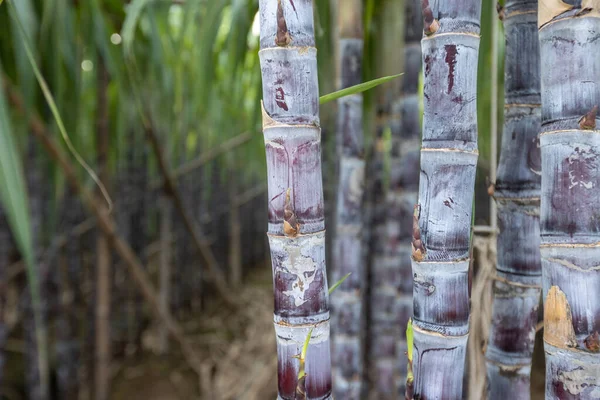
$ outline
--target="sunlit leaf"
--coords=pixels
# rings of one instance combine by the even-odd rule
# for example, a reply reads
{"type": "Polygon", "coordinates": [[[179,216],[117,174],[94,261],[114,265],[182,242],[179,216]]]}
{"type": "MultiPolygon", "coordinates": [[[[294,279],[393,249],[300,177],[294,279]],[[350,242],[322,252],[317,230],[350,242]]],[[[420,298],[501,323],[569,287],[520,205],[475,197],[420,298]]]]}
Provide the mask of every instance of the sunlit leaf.
{"type": "MultiPolygon", "coordinates": [[[[33,100],[35,85],[35,81],[32,68],[29,64],[26,53],[21,43],[21,39],[19,33],[19,28],[15,23],[11,23],[11,28],[18,74],[19,85],[23,96],[27,105],[31,106],[33,100]]],[[[27,37],[30,38],[30,46],[34,46],[34,39],[37,35],[38,23],[34,8],[31,0],[19,0],[14,3],[14,11],[19,17],[27,33],[27,37]]]]}
{"type": "Polygon", "coordinates": [[[140,17],[144,8],[149,2],[149,0],[134,0],[128,5],[127,10],[126,17],[122,27],[121,36],[125,54],[130,54],[132,45],[135,37],[135,33],[138,23],[140,17]]]}
{"type": "MultiPolygon", "coordinates": [[[[64,125],[63,121],[53,96],[45,80],[40,71],[31,49],[29,46],[25,30],[17,14],[13,12],[13,18],[18,24],[22,39],[22,43],[34,72],[35,76],[58,127],[62,137],[70,152],[79,164],[83,167],[99,188],[107,203],[109,211],[112,209],[112,201],[106,189],[94,171],[81,156],[72,143],[64,125]]],[[[9,5],[12,6],[12,1],[9,1],[9,5]]]]}
{"type": "Polygon", "coordinates": [[[338,99],[347,96],[367,91],[378,86],[388,82],[399,77],[403,75],[402,73],[394,75],[383,77],[366,82],[347,88],[326,95],[320,96],[320,104],[324,104],[338,99]]]}

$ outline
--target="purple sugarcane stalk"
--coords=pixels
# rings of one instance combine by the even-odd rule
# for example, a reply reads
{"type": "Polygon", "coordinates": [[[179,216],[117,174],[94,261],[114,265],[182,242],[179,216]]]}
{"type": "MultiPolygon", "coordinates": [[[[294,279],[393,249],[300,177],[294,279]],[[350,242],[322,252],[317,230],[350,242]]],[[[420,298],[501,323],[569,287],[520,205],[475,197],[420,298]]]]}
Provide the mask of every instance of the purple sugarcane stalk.
{"type": "Polygon", "coordinates": [[[392,143],[390,159],[390,184],[386,200],[388,217],[386,221],[387,232],[384,253],[389,265],[396,270],[397,281],[396,290],[396,324],[401,328],[396,343],[397,370],[399,371],[397,387],[400,395],[404,395],[407,370],[407,346],[405,328],[413,310],[412,285],[412,273],[410,261],[413,213],[413,208],[418,196],[419,179],[420,141],[421,132],[420,119],[419,78],[421,70],[421,41],[423,27],[419,0],[407,0],[405,6],[405,26],[404,63],[401,94],[397,102],[399,109],[399,129],[392,131],[392,143]]]}
{"type": "Polygon", "coordinates": [[[505,77],[505,121],[498,175],[494,195],[498,207],[497,278],[493,284],[494,297],[492,319],[486,357],[489,400],[530,400],[530,375],[541,286],[541,272],[539,218],[541,175],[541,162],[538,135],[541,123],[540,106],[540,63],[537,27],[537,0],[509,0],[499,12],[504,22],[506,41],[505,77]]]}
{"type": "MultiPolygon", "coordinates": [[[[390,212],[388,195],[389,185],[386,179],[386,148],[388,136],[397,137],[400,133],[400,122],[399,107],[402,81],[399,79],[382,86],[377,92],[377,119],[375,127],[375,137],[367,181],[369,185],[369,206],[372,212],[370,224],[370,253],[367,328],[368,374],[370,387],[369,392],[370,398],[381,400],[392,400],[398,397],[399,383],[402,379],[397,348],[402,328],[398,321],[398,290],[402,282],[398,260],[391,257],[388,234],[389,225],[397,222],[395,216],[390,212]]],[[[381,1],[376,44],[377,64],[376,74],[380,76],[390,75],[402,70],[403,51],[401,51],[403,40],[403,17],[404,3],[393,0],[381,1]]]]}
{"type": "MultiPolygon", "coordinates": [[[[363,126],[363,98],[360,93],[338,99],[337,140],[337,154],[339,158],[339,183],[337,197],[335,238],[334,243],[334,268],[332,274],[333,281],[337,282],[349,273],[351,274],[337,290],[331,300],[332,310],[332,349],[334,388],[335,399],[360,400],[363,392],[364,356],[363,330],[365,326],[363,300],[366,278],[366,273],[362,242],[363,237],[362,210],[365,168],[363,126]]],[[[363,46],[362,7],[362,0],[338,0],[339,57],[338,86],[342,89],[361,83],[362,79],[363,46]]]]}
{"type": "Polygon", "coordinates": [[[413,319],[414,345],[413,350],[414,398],[448,400],[461,399],[469,325],[469,279],[471,219],[477,158],[477,74],[481,5],[479,0],[465,0],[430,2],[423,0],[424,36],[422,42],[424,81],[424,115],[419,198],[415,213],[412,260],[414,304],[413,319]]]}
{"type": "Polygon", "coordinates": [[[540,0],[538,21],[541,64],[542,128],[540,136],[542,171],[540,229],[543,278],[542,283],[544,302],[544,342],[546,358],[546,400],[595,399],[600,397],[600,274],[600,135],[597,111],[600,103],[600,3],[587,0],[566,3],[540,0]]]}
{"type": "Polygon", "coordinates": [[[272,261],[274,292],[274,320],[277,339],[278,363],[278,398],[286,400],[299,399],[330,399],[332,390],[330,355],[329,301],[325,257],[325,235],[319,116],[319,95],[312,0],[259,0],[260,26],[260,59],[263,82],[263,125],[268,177],[268,235],[272,261]],[[305,361],[306,378],[299,381],[300,355],[305,340],[312,328],[311,338],[305,361]]]}

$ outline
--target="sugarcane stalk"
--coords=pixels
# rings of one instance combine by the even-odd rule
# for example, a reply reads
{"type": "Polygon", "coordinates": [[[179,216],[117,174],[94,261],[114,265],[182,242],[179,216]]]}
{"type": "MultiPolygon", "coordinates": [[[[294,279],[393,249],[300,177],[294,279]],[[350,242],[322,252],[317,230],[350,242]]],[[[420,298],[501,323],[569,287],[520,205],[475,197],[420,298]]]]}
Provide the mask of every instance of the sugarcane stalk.
{"type": "Polygon", "coordinates": [[[198,252],[206,262],[208,275],[215,285],[219,293],[226,302],[232,306],[236,306],[236,301],[233,297],[229,289],[219,265],[209,245],[207,244],[202,231],[197,223],[186,208],[176,183],[173,177],[159,140],[153,128],[151,121],[144,117],[145,133],[157,160],[159,168],[164,179],[164,185],[165,193],[171,197],[175,208],[182,220],[184,225],[189,233],[198,252]]]}
{"type": "MultiPolygon", "coordinates": [[[[160,201],[160,248],[159,297],[160,306],[165,314],[170,314],[170,309],[172,270],[171,265],[172,261],[171,257],[172,253],[172,224],[171,201],[165,196],[161,196],[160,201]]],[[[162,325],[159,332],[159,352],[164,355],[168,353],[169,349],[168,332],[162,325]]]]}
{"type": "MultiPolygon", "coordinates": [[[[388,232],[390,220],[395,218],[390,213],[387,195],[390,186],[385,161],[389,154],[389,144],[390,136],[399,136],[401,80],[395,80],[379,87],[376,96],[376,104],[377,118],[375,126],[375,138],[368,168],[368,190],[370,213],[369,281],[367,323],[367,346],[369,389],[370,399],[396,399],[402,377],[397,348],[402,329],[398,322],[397,301],[398,288],[402,285],[399,263],[392,260],[389,255],[388,232]]],[[[404,3],[393,0],[388,0],[381,3],[376,52],[379,61],[377,65],[377,75],[391,75],[401,71],[403,51],[398,51],[403,39],[403,21],[404,3]]]]}
{"type": "MultiPolygon", "coordinates": [[[[96,323],[94,380],[95,400],[108,400],[110,385],[110,338],[111,334],[110,321],[112,274],[112,257],[109,245],[109,238],[104,232],[98,232],[96,247],[96,306],[95,315],[96,323]]],[[[101,57],[99,57],[97,101],[96,135],[97,151],[97,161],[99,172],[99,176],[103,183],[107,186],[109,176],[107,163],[109,147],[109,123],[107,91],[110,77],[101,57]]]]}
{"type": "Polygon", "coordinates": [[[242,262],[243,258],[242,251],[242,227],[243,222],[240,218],[240,212],[239,207],[235,206],[234,202],[238,195],[238,190],[239,186],[236,179],[235,174],[234,164],[232,168],[228,183],[229,187],[229,202],[230,206],[229,215],[229,257],[228,261],[229,267],[229,280],[232,287],[240,287],[242,281],[243,269],[242,262]]]}
{"type": "MultiPolygon", "coordinates": [[[[41,361],[47,353],[47,348],[41,348],[47,344],[47,304],[45,304],[47,291],[47,281],[38,256],[38,260],[37,267],[35,272],[38,276],[40,300],[36,311],[36,303],[33,298],[30,286],[36,284],[28,280],[24,300],[24,309],[23,334],[26,345],[25,349],[27,394],[30,400],[44,400],[49,399],[49,373],[46,362],[41,361]],[[42,332],[43,342],[37,340],[38,332],[42,332]]],[[[39,249],[43,239],[42,235],[43,223],[43,197],[42,190],[43,180],[39,166],[39,151],[34,140],[30,137],[27,144],[27,159],[29,167],[26,175],[29,195],[29,205],[31,217],[31,230],[34,251],[39,255],[39,249]]]]}
{"type": "Polygon", "coordinates": [[[469,329],[469,277],[471,220],[477,157],[477,119],[476,96],[481,4],[478,0],[461,0],[449,2],[431,2],[423,0],[424,35],[422,42],[424,81],[424,112],[419,199],[414,218],[412,263],[414,300],[413,321],[414,347],[413,351],[414,397],[424,399],[462,399],[466,348],[469,329]]]}
{"type": "MultiPolygon", "coordinates": [[[[339,159],[339,180],[337,197],[332,279],[337,282],[350,272],[351,274],[344,286],[340,287],[332,298],[332,349],[334,389],[334,397],[342,399],[360,399],[363,392],[364,358],[364,331],[365,326],[363,306],[363,300],[366,278],[365,260],[363,256],[362,237],[362,207],[365,169],[363,127],[363,98],[360,93],[338,99],[337,140],[337,155],[339,159]]],[[[343,89],[360,83],[362,79],[363,45],[362,12],[362,0],[338,0],[337,5],[339,37],[338,60],[338,88],[343,89]]]]}
{"type": "Polygon", "coordinates": [[[537,29],[537,0],[509,0],[500,11],[504,24],[506,40],[505,81],[505,121],[497,180],[491,190],[498,206],[497,270],[493,288],[494,298],[489,340],[486,352],[487,378],[488,382],[487,391],[489,400],[517,399],[528,400],[530,396],[530,377],[541,284],[541,272],[539,218],[539,210],[541,179],[541,163],[538,135],[541,123],[540,106],[539,43],[537,29]]]}
{"type": "Polygon", "coordinates": [[[406,330],[402,328],[406,326],[412,313],[412,272],[410,263],[413,211],[418,195],[418,187],[421,131],[420,120],[419,77],[421,70],[421,53],[422,21],[419,0],[407,0],[405,4],[404,47],[404,72],[400,97],[397,103],[400,118],[398,130],[392,130],[391,143],[389,189],[386,196],[386,239],[384,249],[385,262],[397,271],[394,275],[397,279],[396,290],[396,325],[401,328],[396,340],[396,354],[398,375],[397,388],[400,396],[404,394],[407,371],[407,351],[406,330]]]}
{"type": "Polygon", "coordinates": [[[329,334],[329,301],[325,260],[324,210],[319,119],[319,95],[312,0],[259,0],[260,28],[260,58],[263,92],[263,128],[267,163],[269,210],[268,233],[272,262],[274,290],[274,321],[277,340],[278,362],[278,398],[287,400],[298,399],[330,399],[332,390],[329,334]],[[307,334],[312,330],[305,362],[305,378],[299,379],[299,355],[307,334]]]}
{"type": "MultiPolygon", "coordinates": [[[[77,289],[81,283],[79,278],[82,267],[80,252],[79,240],[69,240],[63,250],[57,273],[58,289],[60,294],[59,299],[59,310],[56,320],[55,330],[56,340],[55,344],[57,364],[57,389],[60,399],[71,400],[77,400],[80,386],[79,377],[81,347],[77,333],[78,321],[76,307],[81,299],[77,294],[77,289]]],[[[63,217],[69,230],[73,228],[82,217],[79,212],[78,203],[73,191],[69,186],[65,193],[63,203],[63,217]]]]}
{"type": "Polygon", "coordinates": [[[600,396],[600,303],[598,295],[600,287],[600,224],[597,219],[600,206],[600,134],[597,111],[600,100],[600,5],[596,0],[568,3],[540,0],[538,19],[541,65],[542,128],[540,136],[542,168],[541,205],[541,253],[543,274],[544,318],[544,344],[546,359],[546,399],[593,399],[600,396]]]}

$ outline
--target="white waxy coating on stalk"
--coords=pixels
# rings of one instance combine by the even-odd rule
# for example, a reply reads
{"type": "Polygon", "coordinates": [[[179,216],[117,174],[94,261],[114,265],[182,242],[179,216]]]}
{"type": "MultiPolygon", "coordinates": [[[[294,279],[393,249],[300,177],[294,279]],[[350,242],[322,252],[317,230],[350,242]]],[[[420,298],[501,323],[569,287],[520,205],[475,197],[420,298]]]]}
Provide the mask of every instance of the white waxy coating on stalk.
{"type": "Polygon", "coordinates": [[[543,287],[545,304],[546,400],[557,400],[567,398],[600,399],[600,356],[598,352],[597,333],[600,329],[600,303],[597,298],[600,285],[600,270],[596,269],[600,255],[600,222],[597,217],[600,206],[600,120],[593,110],[600,104],[600,35],[600,5],[597,0],[587,1],[571,6],[572,10],[562,13],[556,3],[540,0],[540,9],[549,8],[550,16],[541,25],[539,32],[542,66],[542,133],[540,138],[542,155],[541,249],[543,270],[543,287]]]}
{"type": "Polygon", "coordinates": [[[303,392],[307,400],[331,399],[331,381],[329,345],[329,303],[325,264],[324,223],[319,116],[319,97],[312,0],[259,0],[260,32],[260,57],[263,93],[263,126],[267,164],[269,207],[269,240],[272,262],[275,305],[274,321],[278,339],[278,397],[287,400],[297,399],[297,392],[303,392]],[[298,380],[300,364],[298,357],[311,326],[317,324],[308,348],[305,361],[306,378],[303,382],[298,380]]]}
{"type": "Polygon", "coordinates": [[[269,242],[273,253],[282,255],[282,261],[276,264],[273,276],[280,274],[288,274],[293,276],[294,280],[291,286],[291,290],[283,291],[284,295],[292,297],[296,307],[300,307],[310,299],[305,297],[310,290],[313,282],[318,274],[325,277],[325,265],[324,260],[320,256],[324,254],[325,240],[325,235],[323,231],[315,234],[306,235],[302,235],[296,238],[291,238],[269,235],[269,242]]]}
{"type": "Polygon", "coordinates": [[[478,154],[477,148],[477,68],[479,56],[481,1],[475,0],[431,1],[422,0],[425,35],[422,40],[424,88],[423,128],[418,206],[415,210],[416,225],[413,229],[413,248],[412,267],[415,275],[413,320],[414,340],[413,357],[414,397],[428,399],[458,399],[463,397],[462,385],[465,366],[466,345],[469,331],[469,282],[468,275],[474,188],[478,154]]]}

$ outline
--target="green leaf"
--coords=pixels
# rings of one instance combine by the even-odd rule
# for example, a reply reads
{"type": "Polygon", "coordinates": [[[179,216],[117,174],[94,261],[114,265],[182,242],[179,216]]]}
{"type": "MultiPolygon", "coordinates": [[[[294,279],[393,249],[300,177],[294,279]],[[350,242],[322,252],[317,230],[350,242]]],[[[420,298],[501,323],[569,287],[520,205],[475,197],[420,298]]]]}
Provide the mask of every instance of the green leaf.
{"type": "Polygon", "coordinates": [[[407,346],[407,354],[408,358],[412,363],[413,349],[413,334],[412,319],[409,319],[406,330],[407,346]]]}
{"type": "Polygon", "coordinates": [[[55,120],[64,141],[68,149],[77,161],[85,170],[99,188],[108,205],[108,212],[112,211],[112,201],[108,193],[106,188],[93,170],[82,157],[73,145],[67,132],[62,118],[50,89],[39,68],[32,51],[28,43],[27,33],[19,17],[14,8],[12,0],[8,3],[11,8],[12,13],[11,15],[18,25],[22,40],[22,44],[24,48],[36,78],[46,101],[55,120]]]}
{"type": "Polygon", "coordinates": [[[329,289],[329,295],[331,295],[333,291],[334,291],[349,277],[352,273],[350,272],[343,277],[337,282],[329,289]]]}
{"type": "MultiPolygon", "coordinates": [[[[17,69],[18,82],[27,107],[31,107],[34,100],[35,86],[35,80],[33,75],[33,71],[28,61],[27,56],[23,48],[20,44],[19,27],[13,22],[11,25],[11,30],[17,69]]],[[[27,33],[27,37],[32,41],[37,35],[37,29],[39,24],[35,12],[34,7],[31,0],[20,0],[14,3],[14,11],[22,22],[27,33]]],[[[34,42],[30,41],[30,46],[35,46],[34,42]]]]}
{"type": "Polygon", "coordinates": [[[359,93],[364,92],[378,86],[388,82],[399,77],[403,75],[403,73],[398,74],[379,78],[366,82],[347,88],[325,95],[320,97],[320,104],[324,104],[337,99],[347,96],[359,93]]]}
{"type": "Polygon", "coordinates": [[[414,377],[412,368],[413,362],[413,334],[412,319],[409,319],[406,330],[407,346],[408,367],[407,370],[407,384],[412,384],[414,377]]]}
{"type": "Polygon", "coordinates": [[[125,53],[126,54],[130,53],[132,44],[135,36],[135,32],[137,27],[138,21],[145,6],[148,4],[149,0],[133,0],[127,8],[127,12],[125,20],[121,31],[122,41],[125,53]]]}
{"type": "MultiPolygon", "coordinates": [[[[36,267],[29,213],[28,199],[21,160],[14,138],[9,114],[3,91],[0,91],[0,200],[18,248],[25,262],[28,281],[31,293],[36,331],[36,340],[38,348],[38,363],[43,389],[47,389],[48,375],[47,337],[42,327],[41,308],[38,273],[36,267]]],[[[2,80],[3,73],[0,67],[0,88],[4,87],[2,80]]]]}
{"type": "Polygon", "coordinates": [[[298,380],[305,376],[305,365],[306,355],[307,351],[314,327],[311,327],[311,328],[308,333],[302,348],[301,354],[299,355],[300,365],[298,376],[298,380]]]}
{"type": "Polygon", "coordinates": [[[301,354],[301,361],[304,362],[306,358],[306,355],[308,347],[314,328],[311,328],[308,333],[303,346],[301,354]]]}

